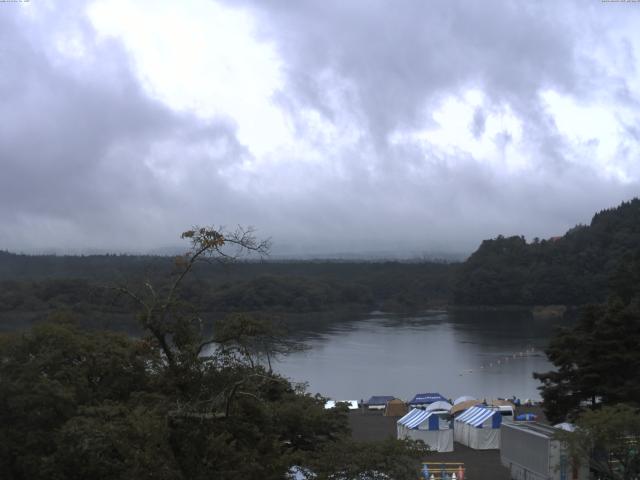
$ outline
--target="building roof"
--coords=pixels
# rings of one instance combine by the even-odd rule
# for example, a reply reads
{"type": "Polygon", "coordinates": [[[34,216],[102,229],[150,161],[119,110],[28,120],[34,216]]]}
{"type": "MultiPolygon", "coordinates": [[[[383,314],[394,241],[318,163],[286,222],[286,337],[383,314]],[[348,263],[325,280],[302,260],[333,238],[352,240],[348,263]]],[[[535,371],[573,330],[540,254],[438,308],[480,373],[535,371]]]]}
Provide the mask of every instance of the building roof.
{"type": "Polygon", "coordinates": [[[506,427],[513,428],[520,430],[528,432],[536,435],[543,436],[549,438],[553,437],[558,431],[558,429],[554,427],[536,422],[509,422],[502,425],[506,427]]]}

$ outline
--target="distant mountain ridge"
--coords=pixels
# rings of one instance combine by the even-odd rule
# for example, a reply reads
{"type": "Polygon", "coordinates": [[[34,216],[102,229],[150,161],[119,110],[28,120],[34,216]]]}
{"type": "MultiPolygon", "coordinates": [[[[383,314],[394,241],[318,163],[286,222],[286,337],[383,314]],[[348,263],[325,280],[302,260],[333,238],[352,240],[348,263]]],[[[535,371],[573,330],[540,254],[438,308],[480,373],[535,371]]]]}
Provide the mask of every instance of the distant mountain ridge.
{"type": "MultiPolygon", "coordinates": [[[[522,236],[502,237],[483,241],[479,248],[462,264],[422,259],[395,261],[320,260],[272,259],[264,261],[239,262],[232,267],[205,265],[198,269],[199,301],[206,299],[222,309],[258,308],[275,303],[282,310],[306,311],[310,309],[327,308],[340,303],[355,303],[370,306],[371,302],[392,309],[424,308],[431,305],[491,306],[576,305],[601,302],[606,299],[611,278],[629,257],[640,254],[640,200],[635,198],[616,207],[597,212],[589,225],[577,225],[562,236],[528,242],[522,236]]],[[[167,257],[155,255],[105,255],[67,256],[14,254],[0,250],[0,281],[6,293],[17,297],[5,303],[12,305],[34,288],[29,282],[52,282],[81,279],[93,285],[106,285],[115,282],[139,282],[146,278],[162,278],[171,273],[173,264],[167,257]]],[[[0,312],[5,298],[0,294],[0,312]]]]}
{"type": "Polygon", "coordinates": [[[545,240],[534,239],[530,244],[522,236],[502,237],[483,241],[479,248],[459,267],[453,287],[453,303],[459,305],[579,305],[602,302],[606,299],[611,276],[633,255],[640,251],[640,199],[635,198],[614,208],[603,210],[595,214],[589,226],[579,225],[569,230],[564,236],[545,240]]]}

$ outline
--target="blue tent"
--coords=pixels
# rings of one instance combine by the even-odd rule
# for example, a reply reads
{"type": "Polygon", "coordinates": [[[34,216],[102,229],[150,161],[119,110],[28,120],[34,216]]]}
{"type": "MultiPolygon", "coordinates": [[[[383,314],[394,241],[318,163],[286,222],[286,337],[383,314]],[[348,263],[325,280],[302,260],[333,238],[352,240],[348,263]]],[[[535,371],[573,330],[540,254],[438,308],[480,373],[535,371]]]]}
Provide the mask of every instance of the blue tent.
{"type": "Polygon", "coordinates": [[[531,413],[524,413],[516,416],[516,420],[519,421],[534,421],[538,418],[535,414],[531,413]]]}
{"type": "Polygon", "coordinates": [[[365,403],[370,407],[385,407],[388,401],[392,401],[395,397],[391,396],[373,396],[365,403]]]}
{"type": "Polygon", "coordinates": [[[437,401],[443,401],[447,402],[447,399],[438,393],[417,393],[409,403],[409,405],[422,405],[426,406],[437,401]]]}

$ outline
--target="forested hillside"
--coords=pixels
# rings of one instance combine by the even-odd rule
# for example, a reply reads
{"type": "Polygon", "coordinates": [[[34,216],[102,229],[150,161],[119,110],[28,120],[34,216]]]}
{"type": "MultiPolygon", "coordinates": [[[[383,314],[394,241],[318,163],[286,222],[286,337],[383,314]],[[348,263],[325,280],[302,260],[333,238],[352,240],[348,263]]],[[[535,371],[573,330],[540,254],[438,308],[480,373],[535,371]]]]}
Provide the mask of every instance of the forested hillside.
{"type": "MultiPolygon", "coordinates": [[[[453,266],[443,263],[359,262],[239,262],[232,265],[218,264],[204,264],[182,285],[181,298],[195,306],[199,311],[210,314],[249,311],[271,314],[306,314],[315,312],[366,311],[381,309],[390,311],[413,310],[446,303],[449,297],[453,266]]],[[[5,319],[0,329],[12,329],[8,322],[27,324],[47,317],[50,313],[59,310],[69,310],[85,324],[100,328],[113,328],[116,324],[125,327],[127,322],[136,323],[130,314],[132,307],[130,299],[118,294],[114,287],[125,284],[142,284],[147,280],[165,278],[175,267],[170,257],[97,255],[80,257],[68,256],[29,256],[0,252],[0,321],[5,319]]]]}
{"type": "MultiPolygon", "coordinates": [[[[223,264],[204,265],[183,287],[182,297],[207,312],[257,311],[275,313],[299,313],[381,309],[391,311],[419,309],[451,302],[458,305],[578,305],[601,302],[607,297],[610,277],[627,257],[640,250],[640,200],[634,199],[615,208],[601,211],[594,216],[590,226],[578,225],[561,237],[528,242],[522,237],[499,237],[484,241],[463,265],[432,262],[356,262],[322,261],[239,262],[231,266],[223,264]]],[[[13,318],[38,312],[40,316],[57,309],[68,309],[94,320],[104,314],[118,314],[131,311],[127,300],[113,295],[112,287],[125,283],[137,283],[170,275],[174,265],[169,257],[120,255],[60,256],[48,255],[34,256],[0,252],[0,314],[11,312],[13,318]]]]}
{"type": "Polygon", "coordinates": [[[607,298],[609,280],[620,265],[640,248],[640,200],[636,198],[615,208],[604,210],[594,215],[590,225],[578,225],[567,232],[564,236],[547,240],[534,239],[530,244],[522,237],[502,237],[484,241],[481,245],[460,268],[455,282],[453,295],[454,303],[461,305],[550,305],[555,304],[578,305],[601,302],[607,298]]]}

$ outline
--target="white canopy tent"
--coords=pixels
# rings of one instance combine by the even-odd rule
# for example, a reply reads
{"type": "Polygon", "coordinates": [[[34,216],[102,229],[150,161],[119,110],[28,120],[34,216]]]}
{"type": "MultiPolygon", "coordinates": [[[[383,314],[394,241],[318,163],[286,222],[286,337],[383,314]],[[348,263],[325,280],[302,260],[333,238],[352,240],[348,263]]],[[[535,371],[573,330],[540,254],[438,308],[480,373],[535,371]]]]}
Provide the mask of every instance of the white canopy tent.
{"type": "Polygon", "coordinates": [[[452,405],[445,401],[437,401],[428,405],[425,410],[428,411],[443,411],[449,413],[452,407],[452,405]]]}
{"type": "Polygon", "coordinates": [[[477,400],[476,398],[471,396],[465,395],[466,396],[461,396],[455,399],[453,403],[454,406],[460,403],[468,401],[472,401],[477,400]]]}
{"type": "Polygon", "coordinates": [[[351,410],[356,410],[359,408],[358,401],[356,400],[338,400],[336,401],[332,400],[328,400],[325,404],[324,408],[327,409],[335,408],[337,404],[343,404],[341,403],[347,404],[348,409],[351,410]]]}
{"type": "Polygon", "coordinates": [[[398,420],[397,425],[397,439],[403,439],[408,438],[416,440],[422,440],[432,450],[440,452],[449,452],[453,451],[453,430],[451,427],[451,423],[448,419],[444,418],[447,414],[417,409],[413,409],[406,415],[398,420]]]}
{"type": "Polygon", "coordinates": [[[571,432],[575,431],[576,428],[574,424],[566,422],[562,422],[555,425],[554,424],[554,428],[560,429],[566,431],[571,432]]]}
{"type": "Polygon", "coordinates": [[[471,448],[480,450],[500,448],[500,427],[502,420],[502,414],[497,410],[479,406],[475,406],[470,408],[455,419],[454,426],[454,440],[471,448]]]}

